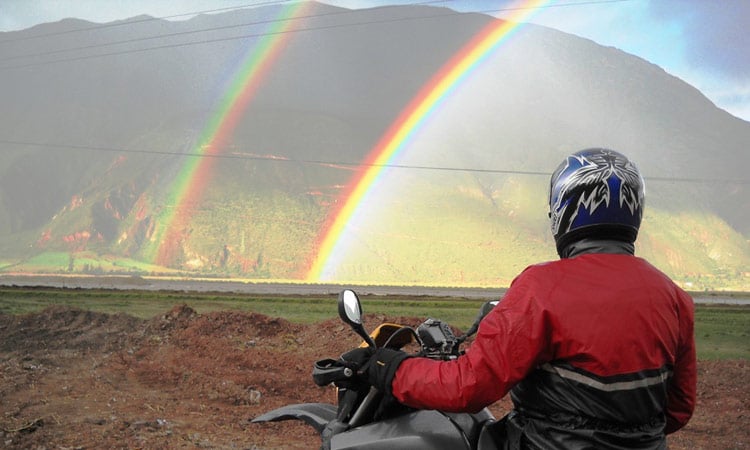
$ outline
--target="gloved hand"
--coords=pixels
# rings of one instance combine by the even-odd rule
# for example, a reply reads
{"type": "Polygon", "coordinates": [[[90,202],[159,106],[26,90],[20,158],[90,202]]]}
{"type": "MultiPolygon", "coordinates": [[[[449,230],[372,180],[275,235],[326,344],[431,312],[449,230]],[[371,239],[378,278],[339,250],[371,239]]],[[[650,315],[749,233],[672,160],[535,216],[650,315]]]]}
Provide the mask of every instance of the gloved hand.
{"type": "Polygon", "coordinates": [[[386,393],[388,396],[392,396],[392,381],[400,364],[406,359],[411,356],[402,351],[386,348],[378,348],[369,360],[365,368],[368,382],[382,392],[386,393]]]}
{"type": "Polygon", "coordinates": [[[374,350],[369,347],[361,347],[349,351],[341,355],[341,359],[348,367],[357,372],[357,375],[366,380],[368,384],[389,395],[392,395],[391,384],[401,362],[410,356],[400,350],[395,350],[388,348],[379,348],[374,350]]]}
{"type": "Polygon", "coordinates": [[[374,353],[376,351],[370,347],[360,347],[347,352],[341,355],[340,360],[347,366],[359,374],[361,369],[366,365],[374,353]]]}
{"type": "Polygon", "coordinates": [[[410,357],[407,353],[399,350],[395,350],[387,348],[374,349],[367,347],[352,350],[342,355],[341,359],[352,365],[352,368],[371,385],[390,396],[392,392],[391,384],[398,368],[402,361],[410,357]]]}

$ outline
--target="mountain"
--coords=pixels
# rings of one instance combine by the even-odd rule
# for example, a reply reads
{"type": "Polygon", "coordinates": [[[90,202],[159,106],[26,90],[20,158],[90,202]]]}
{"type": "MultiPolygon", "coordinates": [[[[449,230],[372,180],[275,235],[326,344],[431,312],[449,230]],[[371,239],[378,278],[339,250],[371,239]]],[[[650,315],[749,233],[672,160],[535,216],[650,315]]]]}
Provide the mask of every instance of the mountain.
{"type": "MultiPolygon", "coordinates": [[[[37,271],[176,274],[274,279],[304,279],[318,251],[321,234],[365,159],[406,106],[440,69],[494,18],[422,5],[349,10],[310,2],[294,21],[280,21],[286,7],[272,6],[199,16],[178,23],[143,16],[103,25],[72,19],[0,35],[0,250],[2,271],[37,271]],[[265,66],[250,65],[264,44],[270,47],[265,66]],[[248,106],[233,111],[234,92],[246,92],[248,106]],[[260,83],[240,83],[258,69],[260,83]],[[204,157],[207,136],[217,135],[204,157]]],[[[432,111],[362,206],[358,219],[347,227],[347,245],[325,275],[336,281],[453,285],[505,285],[526,265],[555,256],[546,221],[546,176],[567,153],[594,145],[615,148],[632,157],[647,179],[647,210],[637,252],[690,288],[750,289],[750,210],[747,173],[750,124],[719,109],[696,89],[654,65],[619,50],[541,26],[527,25],[517,28],[432,111]]]]}

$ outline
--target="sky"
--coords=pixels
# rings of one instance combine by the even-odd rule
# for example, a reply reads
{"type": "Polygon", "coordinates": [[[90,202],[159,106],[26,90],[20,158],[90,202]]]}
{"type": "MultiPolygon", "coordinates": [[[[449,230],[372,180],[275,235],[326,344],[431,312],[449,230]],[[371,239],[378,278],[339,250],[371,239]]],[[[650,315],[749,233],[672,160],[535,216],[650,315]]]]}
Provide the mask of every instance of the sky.
{"type": "MultiPolygon", "coordinates": [[[[531,22],[590,39],[602,45],[615,47],[660,66],[669,73],[693,85],[718,106],[740,118],[750,122],[750,4],[750,0],[552,0],[531,18],[531,22]]],[[[104,23],[144,14],[171,20],[186,20],[192,13],[277,4],[287,4],[291,1],[274,0],[0,0],[0,31],[14,31],[28,28],[38,24],[74,17],[97,23],[104,23]]],[[[511,13],[510,9],[519,4],[510,0],[455,0],[435,1],[413,0],[322,0],[322,2],[353,9],[392,4],[411,4],[418,3],[447,7],[459,11],[476,11],[501,17],[511,13]]]]}

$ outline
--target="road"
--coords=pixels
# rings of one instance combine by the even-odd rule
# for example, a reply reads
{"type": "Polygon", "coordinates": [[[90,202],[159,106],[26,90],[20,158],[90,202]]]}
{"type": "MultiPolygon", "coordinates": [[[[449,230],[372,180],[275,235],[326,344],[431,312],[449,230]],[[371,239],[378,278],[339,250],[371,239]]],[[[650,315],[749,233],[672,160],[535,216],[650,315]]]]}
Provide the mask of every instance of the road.
{"type": "MultiPolygon", "coordinates": [[[[444,287],[353,285],[314,283],[298,283],[284,282],[276,283],[210,279],[166,278],[130,276],[40,275],[0,275],[0,286],[37,287],[46,287],[80,289],[104,289],[189,292],[218,292],[257,295],[335,295],[345,288],[351,288],[363,295],[396,295],[467,298],[474,299],[496,299],[503,296],[506,289],[502,288],[444,287]]],[[[750,292],[740,296],[717,293],[693,294],[695,304],[719,304],[750,305],[750,292]]]]}
{"type": "Polygon", "coordinates": [[[263,295],[335,295],[345,288],[351,288],[363,295],[421,295],[433,297],[455,297],[477,299],[493,299],[501,297],[506,290],[502,288],[488,288],[396,286],[354,285],[316,283],[290,283],[249,282],[228,280],[142,277],[134,276],[86,276],[48,275],[42,276],[20,275],[0,275],[0,286],[72,288],[73,289],[104,289],[187,292],[218,292],[263,295]]]}

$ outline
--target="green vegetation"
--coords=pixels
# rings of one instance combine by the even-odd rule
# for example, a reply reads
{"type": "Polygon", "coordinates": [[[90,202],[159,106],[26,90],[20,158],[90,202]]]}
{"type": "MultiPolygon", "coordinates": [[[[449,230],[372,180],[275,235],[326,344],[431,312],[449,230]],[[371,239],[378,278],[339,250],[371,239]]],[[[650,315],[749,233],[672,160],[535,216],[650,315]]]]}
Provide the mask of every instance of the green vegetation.
{"type": "MultiPolygon", "coordinates": [[[[54,305],[66,306],[106,313],[125,313],[139,318],[148,319],[166,312],[176,305],[186,304],[200,313],[223,310],[251,311],[271,316],[282,317],[296,323],[313,323],[337,317],[336,296],[252,296],[237,294],[133,291],[86,289],[25,288],[1,287],[0,292],[0,314],[22,314],[35,312],[54,305]]],[[[475,318],[478,308],[484,301],[449,298],[400,297],[382,298],[373,296],[362,298],[363,307],[368,315],[409,316],[422,316],[427,314],[448,321],[458,327],[468,328],[475,318]]]]}
{"type": "MultiPolygon", "coordinates": [[[[231,310],[256,312],[300,323],[313,323],[334,318],[337,313],[335,296],[258,296],[237,294],[133,291],[0,287],[0,314],[23,314],[39,311],[49,306],[60,305],[107,313],[123,313],[146,319],[165,313],[177,305],[186,304],[200,313],[231,310]]],[[[699,359],[750,359],[750,306],[696,305],[696,338],[699,359]]],[[[467,329],[472,323],[483,300],[426,297],[386,296],[364,296],[362,301],[366,316],[365,321],[368,328],[375,328],[372,315],[386,315],[390,317],[432,317],[439,318],[462,330],[467,329]]]]}
{"type": "MultiPolygon", "coordinates": [[[[99,212],[111,239],[88,234],[91,206],[65,207],[48,227],[21,235],[0,233],[0,272],[47,274],[171,275],[262,280],[303,280],[318,252],[316,245],[327,216],[339,202],[349,172],[326,167],[303,171],[288,161],[217,161],[221,177],[201,194],[200,204],[174,238],[174,250],[157,265],[152,264],[157,248],[166,236],[158,233],[167,225],[158,221],[160,205],[170,202],[155,193],[145,195],[136,208],[99,212]],[[108,214],[124,217],[119,224],[110,224],[108,214]]],[[[524,177],[505,174],[393,173],[377,196],[363,204],[346,228],[345,239],[335,252],[335,264],[327,268],[323,278],[338,283],[506,287],[528,265],[557,258],[546,217],[546,177],[524,177]]],[[[656,202],[648,206],[635,251],[689,290],[750,290],[750,245],[745,236],[714,215],[704,210],[665,209],[656,202]]],[[[130,206],[132,198],[116,190],[97,204],[130,206]]]]}
{"type": "Polygon", "coordinates": [[[127,258],[108,255],[100,255],[92,251],[67,252],[57,251],[48,251],[39,253],[21,262],[7,262],[3,265],[10,271],[19,271],[33,273],[47,273],[66,274],[73,273],[77,274],[114,275],[120,274],[127,275],[147,274],[154,271],[168,272],[166,269],[136,260],[127,258]]]}
{"type": "Polygon", "coordinates": [[[750,247],[746,238],[720,219],[705,212],[698,211],[677,213],[665,211],[654,208],[647,208],[637,245],[637,252],[689,290],[713,290],[717,289],[747,291],[749,280],[747,270],[750,265],[750,247]]]}
{"type": "Polygon", "coordinates": [[[750,359],[750,306],[712,306],[698,305],[696,309],[696,321],[695,332],[699,358],[704,359],[750,359]]]}

